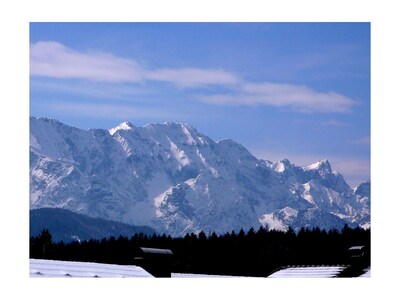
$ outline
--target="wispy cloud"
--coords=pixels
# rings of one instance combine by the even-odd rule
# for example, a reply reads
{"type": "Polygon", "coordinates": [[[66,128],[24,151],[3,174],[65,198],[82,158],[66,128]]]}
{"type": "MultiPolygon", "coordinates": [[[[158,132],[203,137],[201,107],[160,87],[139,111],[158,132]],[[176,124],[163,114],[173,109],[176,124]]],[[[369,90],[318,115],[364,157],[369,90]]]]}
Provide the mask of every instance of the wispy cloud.
{"type": "Polygon", "coordinates": [[[95,52],[87,53],[79,52],[66,47],[58,42],[48,41],[44,42],[38,42],[30,46],[30,73],[34,76],[41,76],[53,78],[74,79],[83,79],[96,81],[113,82],[138,82],[143,80],[143,70],[134,60],[121,58],[115,56],[111,54],[95,52]]]}
{"type": "Polygon", "coordinates": [[[357,102],[343,95],[333,92],[319,92],[307,86],[268,82],[256,83],[247,82],[233,73],[220,69],[182,68],[167,68],[151,69],[140,64],[133,59],[121,58],[109,53],[93,52],[80,52],[69,48],[57,42],[51,41],[32,43],[30,50],[30,68],[31,76],[38,76],[50,78],[83,80],[116,84],[117,83],[137,84],[147,82],[166,82],[182,89],[188,89],[211,86],[223,88],[225,93],[201,95],[196,98],[202,102],[221,105],[272,106],[282,108],[288,108],[294,111],[305,113],[348,113],[357,102]]]}
{"type": "Polygon", "coordinates": [[[350,112],[352,107],[357,103],[354,100],[334,92],[325,93],[316,91],[308,87],[296,85],[264,82],[266,83],[244,83],[239,89],[237,94],[225,94],[201,96],[199,100],[209,103],[224,105],[268,105],[278,107],[288,107],[296,111],[306,113],[321,112],[325,113],[329,112],[342,113],[350,112]]]}
{"type": "Polygon", "coordinates": [[[223,70],[213,70],[193,68],[183,68],[179,69],[163,69],[146,72],[146,78],[150,80],[163,81],[171,83],[180,87],[187,88],[210,85],[231,85],[235,84],[240,81],[236,76],[230,73],[223,70]]]}
{"type": "Polygon", "coordinates": [[[329,119],[331,120],[324,121],[323,120],[320,124],[324,126],[341,127],[347,127],[351,125],[348,123],[339,121],[334,119],[329,119]]]}
{"type": "Polygon", "coordinates": [[[207,85],[225,85],[234,84],[239,80],[236,76],[223,70],[203,69],[193,68],[161,69],[150,70],[131,59],[121,58],[108,53],[92,52],[85,53],[76,51],[66,47],[58,42],[48,41],[46,42],[38,42],[31,45],[30,52],[30,72],[32,76],[40,76],[53,78],[74,79],[83,79],[95,81],[121,83],[127,82],[158,81],[171,83],[179,87],[190,88],[207,85]]]}

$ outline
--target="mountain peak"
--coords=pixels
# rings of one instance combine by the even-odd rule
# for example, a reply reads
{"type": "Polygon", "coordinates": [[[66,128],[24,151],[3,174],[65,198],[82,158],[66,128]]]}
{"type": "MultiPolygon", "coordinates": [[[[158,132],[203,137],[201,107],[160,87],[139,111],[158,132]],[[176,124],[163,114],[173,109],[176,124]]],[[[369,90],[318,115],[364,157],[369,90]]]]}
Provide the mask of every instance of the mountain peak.
{"type": "Polygon", "coordinates": [[[110,129],[109,131],[111,135],[112,135],[119,130],[132,130],[136,128],[134,125],[127,121],[120,123],[119,125],[115,127],[110,129]]]}
{"type": "Polygon", "coordinates": [[[291,163],[288,159],[284,158],[273,164],[273,168],[275,171],[280,173],[283,172],[291,167],[292,164],[291,163]]]}
{"type": "Polygon", "coordinates": [[[228,138],[226,138],[219,140],[217,143],[218,146],[225,151],[230,151],[227,149],[234,149],[237,151],[251,155],[247,149],[244,146],[237,142],[233,140],[228,138]]]}
{"type": "Polygon", "coordinates": [[[332,171],[331,166],[328,160],[326,159],[322,160],[321,160],[308,166],[304,167],[305,170],[314,170],[323,171],[329,173],[333,172],[332,171]]]}

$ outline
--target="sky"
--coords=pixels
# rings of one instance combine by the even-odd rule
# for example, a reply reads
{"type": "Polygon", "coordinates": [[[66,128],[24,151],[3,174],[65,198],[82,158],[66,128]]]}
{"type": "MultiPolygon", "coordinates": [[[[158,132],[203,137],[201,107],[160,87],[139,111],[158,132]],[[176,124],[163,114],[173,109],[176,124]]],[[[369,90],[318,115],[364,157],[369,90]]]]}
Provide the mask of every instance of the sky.
{"type": "Polygon", "coordinates": [[[29,28],[30,50],[30,116],[53,117],[64,123],[83,129],[94,128],[109,129],[126,120],[138,126],[169,121],[187,123],[216,141],[225,138],[230,138],[242,144],[256,157],[273,161],[286,158],[296,165],[305,166],[322,159],[328,159],[333,169],[341,173],[351,187],[370,179],[370,123],[371,118],[370,83],[370,23],[206,23],[49,23],[31,22],[29,28]]]}

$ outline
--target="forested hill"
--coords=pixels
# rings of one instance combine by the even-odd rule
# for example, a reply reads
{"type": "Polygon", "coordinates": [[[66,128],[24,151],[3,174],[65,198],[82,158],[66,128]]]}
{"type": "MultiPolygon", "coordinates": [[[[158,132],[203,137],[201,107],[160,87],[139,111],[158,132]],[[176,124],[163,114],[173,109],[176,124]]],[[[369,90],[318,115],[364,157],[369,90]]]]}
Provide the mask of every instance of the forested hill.
{"type": "Polygon", "coordinates": [[[126,224],[119,222],[89,217],[85,215],[75,213],[65,209],[55,208],[44,208],[38,209],[30,210],[30,236],[37,236],[44,229],[48,229],[51,233],[54,241],[62,241],[66,242],[78,240],[100,239],[115,236],[131,236],[137,233],[142,233],[150,235],[156,232],[152,228],[145,226],[135,226],[126,224]]]}

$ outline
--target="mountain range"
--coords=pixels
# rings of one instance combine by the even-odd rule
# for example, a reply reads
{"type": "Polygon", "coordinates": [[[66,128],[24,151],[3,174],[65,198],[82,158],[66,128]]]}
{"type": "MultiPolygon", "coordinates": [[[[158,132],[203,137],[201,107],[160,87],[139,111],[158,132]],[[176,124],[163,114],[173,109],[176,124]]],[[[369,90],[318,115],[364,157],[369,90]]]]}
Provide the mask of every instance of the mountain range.
{"type": "Polygon", "coordinates": [[[200,231],[221,233],[265,226],[271,229],[283,230],[318,227],[322,229],[341,228],[346,224],[353,226],[370,227],[370,181],[353,188],[348,185],[341,174],[331,169],[329,161],[325,159],[304,167],[296,166],[286,159],[274,162],[256,158],[242,145],[230,139],[224,139],[216,142],[198,131],[192,125],[169,122],[161,124],[150,124],[140,128],[126,121],[111,129],[81,129],[66,125],[54,119],[30,117],[30,209],[47,208],[62,208],[84,215],[141,226],[149,226],[159,232],[177,236],[200,231]]]}

